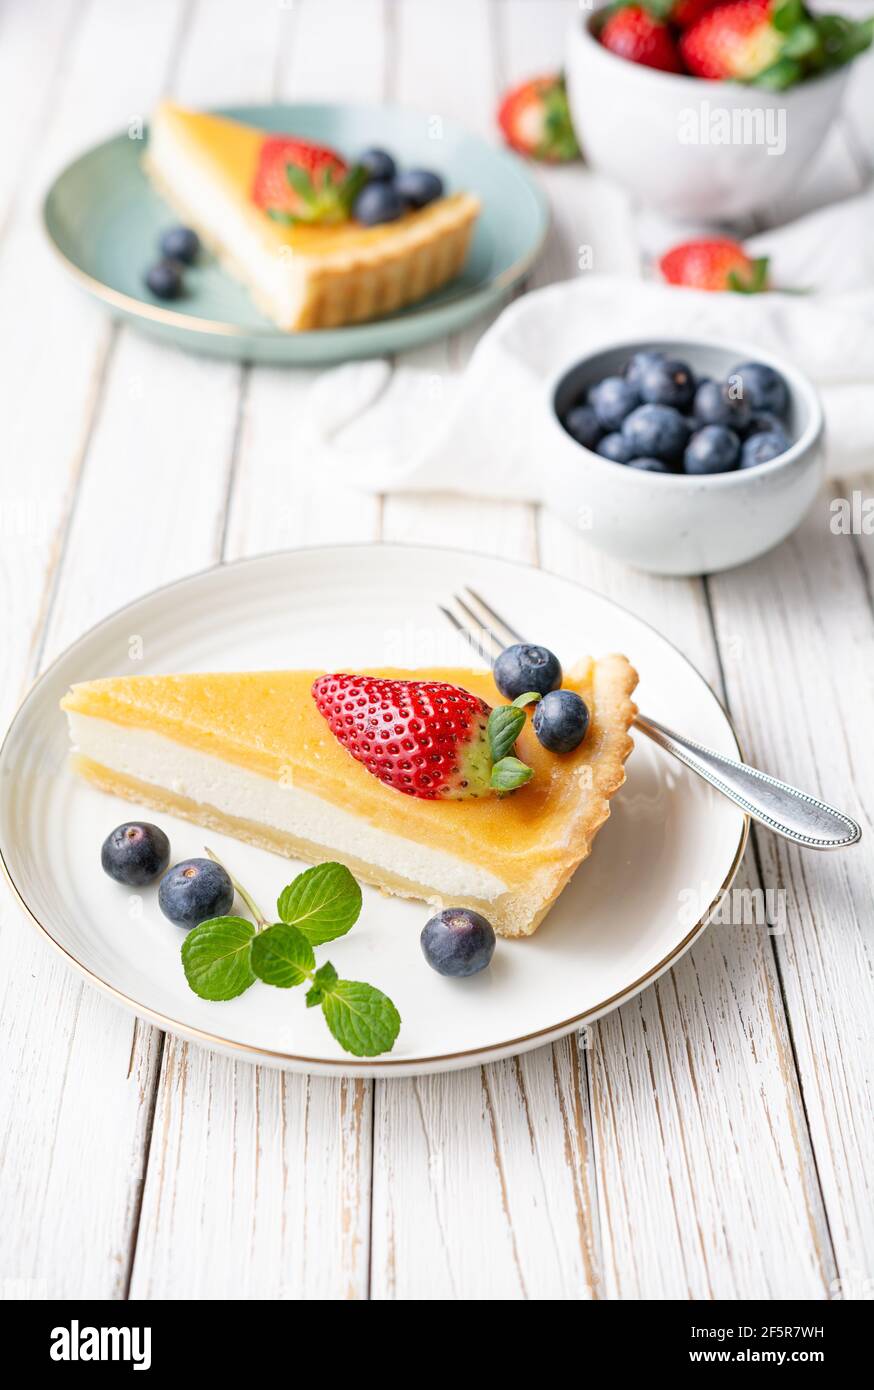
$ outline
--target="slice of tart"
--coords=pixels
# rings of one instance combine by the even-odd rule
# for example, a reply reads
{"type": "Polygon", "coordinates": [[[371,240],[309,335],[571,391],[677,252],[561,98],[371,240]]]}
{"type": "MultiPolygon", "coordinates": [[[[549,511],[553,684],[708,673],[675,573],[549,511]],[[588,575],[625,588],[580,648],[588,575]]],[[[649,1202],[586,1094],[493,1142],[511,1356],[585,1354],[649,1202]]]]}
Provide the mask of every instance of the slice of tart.
{"type": "Polygon", "coordinates": [[[480,739],[490,708],[504,704],[489,672],[461,669],[371,671],[363,677],[325,677],[314,670],[108,678],[74,686],[64,699],[79,772],[102,789],[296,859],[344,862],[356,877],[391,893],[481,911],[504,936],[531,934],[590,849],[595,833],[609,816],[609,801],[624,781],[636,674],[624,656],[613,655],[597,660],[586,659],[564,676],[564,688],[576,691],[589,707],[590,723],[584,740],[572,753],[551,754],[538,743],[528,717],[512,749],[518,789],[500,795],[475,782],[483,770],[480,739]],[[366,740],[354,745],[342,741],[364,703],[355,697],[338,706],[340,718],[330,723],[326,705],[349,680],[424,685],[438,693],[436,712],[449,711],[449,720],[398,722],[390,702],[372,705],[373,757],[366,740]],[[441,782],[438,762],[408,751],[410,728],[422,749],[432,748],[459,719],[475,741],[449,760],[452,777],[441,782]],[[440,691],[454,692],[442,706],[440,691]]]}
{"type": "Polygon", "coordinates": [[[362,170],[350,169],[337,153],[291,136],[278,136],[231,119],[190,111],[164,101],[153,118],[144,165],[156,188],[246,288],[259,308],[283,330],[307,330],[349,324],[384,315],[419,300],[461,273],[480,206],[476,197],[464,191],[441,197],[375,225],[363,225],[352,213],[353,195],[361,191],[362,170]]]}

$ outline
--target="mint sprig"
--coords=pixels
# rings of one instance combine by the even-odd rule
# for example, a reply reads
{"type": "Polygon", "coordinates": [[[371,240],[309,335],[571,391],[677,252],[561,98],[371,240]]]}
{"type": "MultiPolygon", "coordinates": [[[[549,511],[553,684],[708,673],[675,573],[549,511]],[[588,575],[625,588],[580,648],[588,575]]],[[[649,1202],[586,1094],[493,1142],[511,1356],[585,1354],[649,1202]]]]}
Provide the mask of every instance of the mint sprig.
{"type": "Polygon", "coordinates": [[[277,904],[278,914],[282,922],[291,924],[298,928],[312,945],[319,945],[345,935],[357,921],[361,911],[362,899],[360,887],[348,869],[339,863],[325,863],[302,872],[280,895],[277,904]]]}
{"type": "Polygon", "coordinates": [[[297,927],[281,922],[264,929],[255,936],[251,945],[251,965],[255,975],[264,982],[280,988],[290,988],[304,983],[315,970],[315,955],[309,942],[297,927]]]}
{"type": "Polygon", "coordinates": [[[312,985],[306,996],[307,1008],[321,1005],[326,1022],[332,1034],[345,1050],[360,1056],[369,1056],[390,1049],[400,1027],[400,1018],[392,1001],[379,990],[365,983],[339,979],[331,962],[326,962],[314,975],[312,985]]]}
{"type": "Polygon", "coordinates": [[[226,1001],[243,993],[255,980],[251,962],[251,944],[256,932],[253,924],[237,916],[225,916],[207,920],[200,924],[186,936],[181,949],[183,968],[190,988],[202,998],[214,1001],[226,1001]]]}
{"type": "Polygon", "coordinates": [[[537,692],[528,692],[519,696],[509,706],[497,706],[491,710],[487,723],[487,732],[493,764],[490,779],[491,787],[500,793],[510,792],[532,779],[533,770],[511,754],[526,719],[525,706],[542,698],[537,692]]]}
{"type": "MultiPolygon", "coordinates": [[[[363,982],[340,979],[330,961],[317,968],[313,947],[347,934],[361,913],[361,889],[348,869],[339,863],[325,863],[304,871],[282,890],[276,905],[280,921],[270,924],[241,883],[232,878],[235,889],[253,915],[257,925],[237,916],[218,917],[201,923],[188,934],[180,950],[187,983],[199,997],[215,1002],[236,998],[258,980],[285,990],[308,982],[307,1007],[320,1005],[328,1028],[344,1050],[358,1056],[374,1056],[392,1049],[402,1021],[392,1001],[378,989],[363,982]]],[[[207,848],[206,853],[218,863],[217,857],[207,848]]]]}
{"type": "Polygon", "coordinates": [[[366,983],[336,979],[332,984],[320,984],[322,1011],[329,1030],[344,1050],[358,1056],[371,1056],[390,1050],[400,1028],[400,1017],[392,1001],[382,992],[366,983]]]}

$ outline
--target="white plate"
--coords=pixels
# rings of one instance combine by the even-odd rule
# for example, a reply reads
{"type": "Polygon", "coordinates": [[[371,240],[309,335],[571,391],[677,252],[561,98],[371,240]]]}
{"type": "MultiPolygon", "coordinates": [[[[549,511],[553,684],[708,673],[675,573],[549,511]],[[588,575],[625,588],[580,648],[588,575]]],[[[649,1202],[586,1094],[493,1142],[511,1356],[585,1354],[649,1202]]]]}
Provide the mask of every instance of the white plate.
{"type": "MultiPolygon", "coordinates": [[[[227,1004],[202,1001],[188,990],[180,964],[181,933],[160,914],[153,887],[133,896],[100,871],[99,846],[111,827],[132,816],[130,805],[89,788],[69,771],[66,722],[57,705],[70,683],[115,674],[293,667],[347,669],[382,664],[472,663],[468,645],[450,629],[436,607],[455,587],[468,582],[525,633],[556,650],[567,663],[584,654],[623,650],[640,671],[639,703],[648,713],[727,755],[739,756],[727,716],[702,678],[678,651],[648,625],[600,596],[540,570],[446,550],[369,545],[284,552],[216,568],[152,593],[110,617],[86,634],[56,661],[25,698],[0,751],[0,838],[5,870],[22,903],[49,940],[90,980],[138,1014],[190,1039],[265,1063],[309,1072],[402,1075],[453,1069],[527,1050],[581,1026],[635,994],[671,965],[703,929],[702,919],[734,875],[743,851],[747,824],[739,811],[641,736],[629,761],[627,782],[587,861],[532,939],[500,942],[490,970],[468,980],[441,979],[423,962],[418,939],[428,908],[365,889],[362,917],[349,936],[321,950],[345,977],[373,982],[393,998],[404,1020],[394,1051],[382,1059],[358,1061],[344,1054],[328,1033],[318,1009],[306,1010],[301,991],[279,991],[259,984],[227,1004]]],[[[209,843],[262,905],[270,904],[301,866],[209,832],[209,843]]],[[[164,816],[175,860],[203,853],[204,831],[164,816]]]]}

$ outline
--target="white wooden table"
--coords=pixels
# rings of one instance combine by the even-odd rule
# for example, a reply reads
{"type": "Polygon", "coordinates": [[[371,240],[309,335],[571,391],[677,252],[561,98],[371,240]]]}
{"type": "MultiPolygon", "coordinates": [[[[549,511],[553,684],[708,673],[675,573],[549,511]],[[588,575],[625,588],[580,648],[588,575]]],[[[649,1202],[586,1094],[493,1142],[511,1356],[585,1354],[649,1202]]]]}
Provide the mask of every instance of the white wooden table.
{"type": "MultiPolygon", "coordinates": [[[[714,926],[670,974],[588,1033],[509,1061],[443,1077],[387,1082],[312,1080],[230,1062],[137,1022],[68,971],[25,922],[4,888],[0,900],[0,1289],[5,1297],[496,1299],[862,1297],[874,1270],[874,1121],[871,1092],[874,877],[869,850],[818,857],[754,832],[740,881],[786,895],[785,933],[749,926],[714,926]]],[[[279,547],[372,538],[463,545],[533,562],[594,585],[655,623],[694,660],[729,706],[751,759],[849,809],[871,835],[874,810],[872,539],[831,535],[825,496],[793,539],[755,565],[707,580],[659,581],[601,559],[561,520],[518,503],[312,495],[294,431],[313,373],[244,368],[181,355],[114,325],[68,285],[43,246],[36,212],[46,184],[68,157],[150,111],[162,92],[192,104],[324,97],[410,102],[492,135],[496,96],[513,79],[558,65],[573,0],[51,0],[33,6],[8,1],[0,18],[0,127],[8,132],[0,164],[0,553],[3,722],[40,669],[91,622],[152,587],[216,562],[279,547]]],[[[556,226],[533,283],[575,275],[579,245],[592,245],[596,269],[639,273],[664,232],[614,188],[579,167],[542,173],[556,226]]],[[[849,114],[780,218],[861,187],[874,160],[870,59],[854,75],[849,114]]],[[[460,370],[480,328],[406,358],[437,373],[460,370]]],[[[832,482],[830,495],[872,490],[872,477],[832,482]]]]}

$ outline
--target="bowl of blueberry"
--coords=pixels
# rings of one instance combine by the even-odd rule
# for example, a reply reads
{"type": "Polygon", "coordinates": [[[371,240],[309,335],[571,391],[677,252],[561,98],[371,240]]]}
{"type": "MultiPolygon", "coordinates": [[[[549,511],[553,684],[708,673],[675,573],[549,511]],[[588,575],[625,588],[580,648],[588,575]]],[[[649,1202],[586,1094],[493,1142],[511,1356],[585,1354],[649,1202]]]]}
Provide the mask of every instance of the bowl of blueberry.
{"type": "Polygon", "coordinates": [[[747,562],[779,543],[799,524],[820,487],[824,469],[823,417],[815,389],[796,369],[746,346],[663,339],[611,346],[573,364],[549,385],[547,405],[553,426],[551,466],[546,469],[548,504],[577,525],[595,546],[628,563],[652,572],[680,575],[714,572],[747,562]]]}

